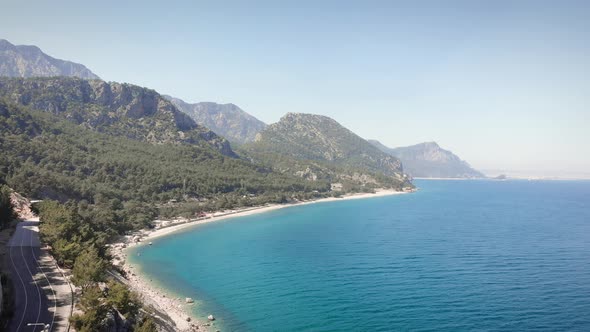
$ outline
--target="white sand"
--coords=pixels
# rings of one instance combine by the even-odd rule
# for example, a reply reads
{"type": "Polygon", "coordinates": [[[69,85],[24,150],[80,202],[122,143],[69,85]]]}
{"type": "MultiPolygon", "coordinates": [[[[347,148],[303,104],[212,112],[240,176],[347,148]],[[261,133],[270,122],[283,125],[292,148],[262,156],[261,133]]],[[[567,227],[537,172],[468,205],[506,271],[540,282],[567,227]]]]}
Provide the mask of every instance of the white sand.
{"type": "MultiPolygon", "coordinates": [[[[111,252],[114,264],[122,265],[127,274],[128,285],[142,297],[146,303],[152,305],[173,320],[178,330],[183,331],[196,330],[197,325],[200,331],[210,329],[216,330],[215,326],[207,327],[209,323],[197,322],[190,312],[190,304],[185,304],[185,299],[176,297],[154,283],[142,274],[139,270],[128,263],[125,247],[139,245],[155,238],[172,234],[192,226],[238,217],[261,213],[293,206],[343,200],[369,198],[407,193],[391,190],[378,190],[374,193],[365,193],[345,195],[340,198],[325,198],[316,200],[286,204],[278,204],[227,211],[213,214],[207,217],[192,221],[184,219],[169,221],[167,226],[157,228],[153,230],[144,230],[133,236],[125,237],[122,241],[111,246],[111,252]],[[136,237],[141,239],[139,243],[132,241],[136,237]],[[191,321],[187,322],[187,316],[191,321]]],[[[204,312],[202,316],[209,315],[204,312]]]]}

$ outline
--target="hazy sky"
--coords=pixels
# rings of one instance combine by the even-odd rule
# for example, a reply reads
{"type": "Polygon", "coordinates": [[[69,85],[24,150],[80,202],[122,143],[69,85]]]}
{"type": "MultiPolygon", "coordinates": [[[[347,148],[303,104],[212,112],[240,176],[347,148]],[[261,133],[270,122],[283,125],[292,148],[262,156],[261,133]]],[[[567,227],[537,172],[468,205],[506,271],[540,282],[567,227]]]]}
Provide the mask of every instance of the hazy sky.
{"type": "Polygon", "coordinates": [[[481,169],[540,169],[550,171],[590,171],[590,1],[355,1],[318,1],[162,2],[153,5],[143,1],[0,1],[0,36],[15,44],[35,44],[52,56],[83,63],[105,80],[134,83],[193,102],[201,101],[232,102],[267,123],[276,122],[285,112],[304,112],[328,115],[365,138],[374,138],[392,147],[434,140],[481,169]]]}

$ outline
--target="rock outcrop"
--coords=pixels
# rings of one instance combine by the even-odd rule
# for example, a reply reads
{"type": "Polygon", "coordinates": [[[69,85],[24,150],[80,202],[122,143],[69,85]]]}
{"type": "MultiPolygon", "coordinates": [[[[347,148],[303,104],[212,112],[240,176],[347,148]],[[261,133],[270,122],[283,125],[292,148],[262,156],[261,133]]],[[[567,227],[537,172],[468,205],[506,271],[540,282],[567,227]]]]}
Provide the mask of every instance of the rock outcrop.
{"type": "Polygon", "coordinates": [[[0,96],[19,104],[58,115],[84,127],[101,132],[157,144],[177,144],[182,143],[202,145],[206,144],[228,156],[235,156],[227,140],[217,135],[209,129],[199,125],[187,115],[180,111],[170,102],[153,90],[129,84],[109,83],[99,80],[85,80],[77,78],[52,77],[50,78],[0,78],[0,96]]]}
{"type": "Polygon", "coordinates": [[[12,191],[10,197],[13,207],[18,219],[25,220],[30,219],[35,217],[35,215],[31,209],[31,202],[26,198],[16,192],[12,191]]]}

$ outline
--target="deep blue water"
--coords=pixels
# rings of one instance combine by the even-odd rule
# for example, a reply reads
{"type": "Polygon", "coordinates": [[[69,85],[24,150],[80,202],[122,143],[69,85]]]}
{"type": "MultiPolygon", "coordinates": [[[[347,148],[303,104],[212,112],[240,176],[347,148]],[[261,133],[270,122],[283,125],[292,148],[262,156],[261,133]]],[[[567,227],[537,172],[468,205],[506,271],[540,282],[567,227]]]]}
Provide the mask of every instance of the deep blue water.
{"type": "Polygon", "coordinates": [[[180,294],[203,301],[199,314],[214,313],[219,319],[217,326],[223,331],[423,331],[590,331],[590,181],[415,181],[422,190],[413,194],[315,204],[291,208],[199,226],[187,232],[155,240],[152,247],[140,247],[141,256],[130,255],[146,274],[180,294]]]}

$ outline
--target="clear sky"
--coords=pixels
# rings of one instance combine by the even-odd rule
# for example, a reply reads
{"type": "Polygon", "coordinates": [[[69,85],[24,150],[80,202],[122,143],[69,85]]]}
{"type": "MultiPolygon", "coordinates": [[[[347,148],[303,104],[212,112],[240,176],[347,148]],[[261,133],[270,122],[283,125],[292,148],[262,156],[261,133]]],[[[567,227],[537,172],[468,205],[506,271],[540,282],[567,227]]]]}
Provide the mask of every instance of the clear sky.
{"type": "Polygon", "coordinates": [[[210,1],[206,2],[188,1],[10,1],[0,0],[0,36],[15,44],[34,44],[52,56],[82,63],[107,81],[131,82],[192,102],[203,101],[234,103],[267,123],[276,122],[285,112],[307,112],[330,116],[365,138],[375,138],[389,146],[398,146],[433,140],[456,153],[479,169],[500,169],[590,172],[590,1],[271,1],[210,1]]]}

